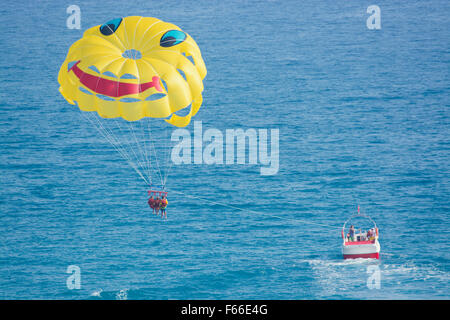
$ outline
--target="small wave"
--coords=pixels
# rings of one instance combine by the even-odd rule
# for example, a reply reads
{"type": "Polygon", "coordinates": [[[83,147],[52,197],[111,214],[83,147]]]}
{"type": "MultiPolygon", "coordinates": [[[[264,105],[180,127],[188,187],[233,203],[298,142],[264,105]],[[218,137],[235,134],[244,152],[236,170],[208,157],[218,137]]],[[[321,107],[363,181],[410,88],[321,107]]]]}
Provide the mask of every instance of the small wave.
{"type": "Polygon", "coordinates": [[[105,291],[102,289],[100,289],[95,291],[90,294],[90,297],[95,299],[114,300],[128,300],[128,295],[129,289],[122,289],[118,291],[105,291]]]}
{"type": "Polygon", "coordinates": [[[102,289],[98,289],[100,290],[94,291],[93,294],[92,292],[90,296],[95,297],[101,297],[101,293],[104,291],[102,289]]]}
{"type": "Polygon", "coordinates": [[[356,259],[343,259],[338,261],[336,260],[325,260],[315,259],[305,261],[308,262],[312,267],[317,266],[321,266],[325,267],[330,266],[337,266],[356,265],[375,264],[379,264],[380,260],[376,259],[358,258],[356,259]]]}
{"type": "Polygon", "coordinates": [[[116,300],[127,300],[128,298],[128,289],[122,289],[124,290],[120,290],[116,295],[116,300]]]}

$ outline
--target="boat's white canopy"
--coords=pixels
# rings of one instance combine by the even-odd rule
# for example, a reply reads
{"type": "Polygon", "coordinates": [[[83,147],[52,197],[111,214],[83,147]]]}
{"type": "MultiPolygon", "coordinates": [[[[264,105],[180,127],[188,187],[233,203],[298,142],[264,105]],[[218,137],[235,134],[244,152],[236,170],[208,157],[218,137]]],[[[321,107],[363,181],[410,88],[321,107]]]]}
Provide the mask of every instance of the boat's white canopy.
{"type": "Polygon", "coordinates": [[[345,232],[345,228],[347,223],[351,220],[355,218],[360,217],[365,218],[369,220],[373,223],[375,229],[377,226],[374,220],[369,217],[368,215],[357,212],[359,213],[354,214],[346,220],[342,228],[343,232],[345,232]]]}

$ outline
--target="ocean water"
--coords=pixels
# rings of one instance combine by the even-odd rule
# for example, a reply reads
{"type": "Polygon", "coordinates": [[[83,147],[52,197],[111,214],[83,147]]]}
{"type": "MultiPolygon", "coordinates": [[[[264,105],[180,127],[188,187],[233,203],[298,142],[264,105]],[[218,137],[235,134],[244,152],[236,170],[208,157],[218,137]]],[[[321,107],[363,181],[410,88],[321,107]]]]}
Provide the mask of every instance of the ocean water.
{"type": "Polygon", "coordinates": [[[66,28],[68,3],[57,1],[4,2],[1,7],[0,85],[0,299],[449,299],[449,239],[450,234],[449,149],[450,3],[446,1],[336,1],[141,1],[76,1],[81,10],[81,31],[66,28]],[[195,117],[206,128],[279,129],[279,172],[272,176],[261,176],[260,165],[174,165],[166,184],[169,192],[168,221],[164,221],[151,214],[147,205],[146,184],[74,107],[66,102],[58,92],[57,74],[71,44],[80,38],[84,30],[114,18],[131,15],[153,16],[179,26],[197,40],[207,67],[203,106],[195,117]],[[381,260],[342,260],[340,227],[358,206],[375,220],[380,230],[381,260]],[[381,30],[368,30],[366,8],[373,3],[381,8],[381,30]],[[70,290],[66,283],[70,264],[81,269],[81,289],[70,290]],[[367,284],[372,266],[379,269],[380,287],[371,289],[367,284]]]}

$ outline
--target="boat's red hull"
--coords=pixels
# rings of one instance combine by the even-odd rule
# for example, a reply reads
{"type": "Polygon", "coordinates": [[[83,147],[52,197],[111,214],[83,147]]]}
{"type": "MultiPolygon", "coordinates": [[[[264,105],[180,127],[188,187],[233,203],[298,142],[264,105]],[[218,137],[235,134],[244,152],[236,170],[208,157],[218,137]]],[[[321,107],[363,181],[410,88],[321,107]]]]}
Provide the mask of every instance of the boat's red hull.
{"type": "Polygon", "coordinates": [[[344,259],[351,259],[362,258],[366,258],[379,259],[379,252],[375,252],[377,253],[358,254],[344,254],[344,259]]]}

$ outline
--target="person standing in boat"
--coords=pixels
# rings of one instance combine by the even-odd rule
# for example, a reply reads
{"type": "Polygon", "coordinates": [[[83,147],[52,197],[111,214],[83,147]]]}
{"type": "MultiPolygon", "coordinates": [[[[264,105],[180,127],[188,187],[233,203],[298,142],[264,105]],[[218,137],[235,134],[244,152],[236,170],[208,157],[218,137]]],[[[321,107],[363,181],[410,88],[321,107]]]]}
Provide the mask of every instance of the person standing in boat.
{"type": "Polygon", "coordinates": [[[349,240],[353,242],[354,240],[355,233],[355,229],[353,225],[351,225],[349,229],[349,240]]]}
{"type": "Polygon", "coordinates": [[[375,240],[375,229],[373,228],[371,229],[370,230],[370,235],[369,240],[371,241],[375,240]]]}

